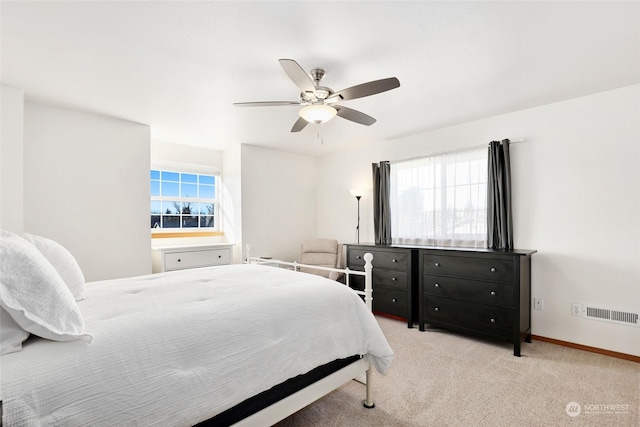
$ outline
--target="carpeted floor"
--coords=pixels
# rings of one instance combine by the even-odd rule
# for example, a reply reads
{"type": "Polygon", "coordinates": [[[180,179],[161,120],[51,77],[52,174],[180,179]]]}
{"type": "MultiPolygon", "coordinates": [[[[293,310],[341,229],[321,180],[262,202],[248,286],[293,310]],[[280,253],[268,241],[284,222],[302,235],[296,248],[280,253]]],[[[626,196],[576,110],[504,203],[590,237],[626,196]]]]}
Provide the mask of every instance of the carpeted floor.
{"type": "Polygon", "coordinates": [[[408,329],[404,322],[378,317],[379,322],[396,356],[386,376],[375,374],[373,393],[376,407],[371,410],[363,408],[364,385],[352,381],[279,423],[278,427],[305,426],[339,427],[386,426],[424,427],[428,426],[640,426],[640,364],[543,342],[523,343],[522,357],[513,357],[511,344],[487,341],[439,330],[419,332],[417,328],[408,329]]]}

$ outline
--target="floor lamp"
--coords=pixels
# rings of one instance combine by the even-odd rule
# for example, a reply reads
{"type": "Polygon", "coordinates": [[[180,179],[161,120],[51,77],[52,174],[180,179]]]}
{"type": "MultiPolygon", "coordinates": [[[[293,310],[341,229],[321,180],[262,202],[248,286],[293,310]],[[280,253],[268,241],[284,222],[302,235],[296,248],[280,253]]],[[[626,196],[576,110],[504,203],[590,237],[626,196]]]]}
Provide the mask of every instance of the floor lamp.
{"type": "Polygon", "coordinates": [[[357,216],[356,237],[356,243],[359,243],[359,239],[360,217],[360,200],[363,195],[364,195],[364,191],[359,189],[351,189],[350,191],[352,195],[356,197],[357,201],[357,216]]]}

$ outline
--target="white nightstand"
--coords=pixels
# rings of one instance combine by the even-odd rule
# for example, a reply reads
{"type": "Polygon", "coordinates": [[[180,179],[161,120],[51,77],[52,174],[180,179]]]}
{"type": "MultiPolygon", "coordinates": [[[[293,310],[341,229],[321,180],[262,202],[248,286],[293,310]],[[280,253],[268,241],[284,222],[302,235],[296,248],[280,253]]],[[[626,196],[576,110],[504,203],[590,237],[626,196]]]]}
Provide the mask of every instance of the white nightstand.
{"type": "Polygon", "coordinates": [[[231,263],[233,244],[220,243],[222,244],[212,244],[192,245],[174,246],[156,247],[152,248],[152,272],[157,273],[176,270],[219,265],[226,265],[231,263]]]}

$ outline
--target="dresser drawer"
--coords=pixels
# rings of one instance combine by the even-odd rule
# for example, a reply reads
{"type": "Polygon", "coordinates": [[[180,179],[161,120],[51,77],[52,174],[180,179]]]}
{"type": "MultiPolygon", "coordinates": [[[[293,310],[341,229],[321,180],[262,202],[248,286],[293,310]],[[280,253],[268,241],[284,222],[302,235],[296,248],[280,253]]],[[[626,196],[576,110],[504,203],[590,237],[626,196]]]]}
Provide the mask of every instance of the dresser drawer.
{"type": "Polygon", "coordinates": [[[504,283],[498,283],[478,281],[442,276],[423,275],[423,293],[436,296],[440,296],[485,303],[512,307],[514,306],[513,285],[504,283]]]}
{"type": "Polygon", "coordinates": [[[406,290],[397,290],[392,288],[379,287],[374,288],[373,297],[373,310],[384,313],[404,318],[409,318],[408,305],[408,295],[406,290]]]}
{"type": "Polygon", "coordinates": [[[514,283],[514,259],[486,258],[464,257],[433,254],[428,253],[423,255],[421,260],[424,274],[451,276],[514,283]]]}
{"type": "Polygon", "coordinates": [[[513,336],[514,324],[514,310],[509,308],[469,302],[427,295],[423,297],[424,299],[424,320],[428,323],[452,325],[501,336],[507,338],[513,336]]]}
{"type": "Polygon", "coordinates": [[[387,270],[382,270],[374,268],[372,272],[373,283],[377,286],[382,286],[395,288],[407,290],[408,286],[408,276],[407,272],[403,271],[387,270]]]}
{"type": "Polygon", "coordinates": [[[373,259],[372,263],[375,269],[391,269],[407,271],[409,270],[410,252],[400,250],[396,251],[392,250],[383,250],[355,248],[349,250],[349,256],[347,262],[349,267],[352,268],[362,270],[364,266],[364,254],[369,253],[373,254],[373,259]]]}
{"type": "Polygon", "coordinates": [[[171,270],[191,268],[226,264],[230,264],[230,251],[227,249],[214,249],[210,250],[199,250],[179,252],[166,252],[164,260],[165,270],[171,270]]]}

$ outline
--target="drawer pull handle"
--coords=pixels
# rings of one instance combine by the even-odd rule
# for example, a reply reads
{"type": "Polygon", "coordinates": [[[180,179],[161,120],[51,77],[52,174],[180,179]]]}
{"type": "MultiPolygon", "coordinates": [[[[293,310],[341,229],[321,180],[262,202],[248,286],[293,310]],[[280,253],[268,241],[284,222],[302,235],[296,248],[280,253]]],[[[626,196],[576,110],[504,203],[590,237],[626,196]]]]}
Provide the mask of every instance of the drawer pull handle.
{"type": "Polygon", "coordinates": [[[437,262],[436,261],[434,265],[436,266],[434,267],[438,267],[441,265],[437,262]]]}
{"type": "Polygon", "coordinates": [[[496,323],[496,320],[493,318],[490,319],[491,323],[496,323]]]}
{"type": "Polygon", "coordinates": [[[437,283],[435,283],[434,286],[435,287],[437,288],[441,286],[437,283]]]}
{"type": "Polygon", "coordinates": [[[357,255],[359,256],[356,256],[356,259],[361,259],[361,256],[357,255]]]}
{"type": "Polygon", "coordinates": [[[397,302],[397,299],[396,298],[392,298],[392,302],[395,303],[397,302]]]}
{"type": "Polygon", "coordinates": [[[177,262],[181,262],[181,259],[178,259],[177,262]]]}
{"type": "Polygon", "coordinates": [[[490,293],[493,297],[494,295],[495,297],[496,293],[495,291],[491,291],[490,293]]]}
{"type": "Polygon", "coordinates": [[[397,263],[398,262],[397,259],[392,259],[393,264],[394,263],[397,263]]]}
{"type": "Polygon", "coordinates": [[[218,258],[221,258],[221,255],[218,255],[218,258]]]}
{"type": "Polygon", "coordinates": [[[434,311],[439,311],[439,309],[440,308],[436,307],[435,306],[434,311]]]}
{"type": "Polygon", "coordinates": [[[496,272],[496,268],[495,267],[491,267],[490,271],[492,272],[496,272]]]}
{"type": "Polygon", "coordinates": [[[392,277],[391,281],[392,280],[393,281],[397,281],[397,278],[396,277],[392,277]]]}

